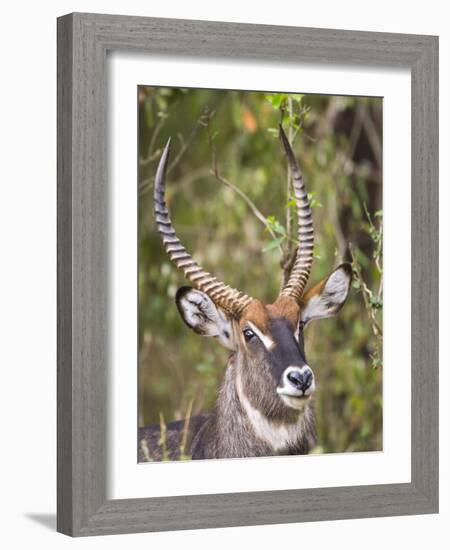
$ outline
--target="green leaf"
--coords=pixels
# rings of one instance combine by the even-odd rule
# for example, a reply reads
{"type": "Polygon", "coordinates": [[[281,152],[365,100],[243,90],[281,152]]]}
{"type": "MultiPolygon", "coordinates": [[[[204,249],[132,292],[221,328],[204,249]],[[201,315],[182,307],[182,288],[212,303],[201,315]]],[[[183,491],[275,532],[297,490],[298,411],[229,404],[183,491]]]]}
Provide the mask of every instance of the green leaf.
{"type": "Polygon", "coordinates": [[[316,192],[312,192],[307,194],[310,204],[311,208],[322,208],[323,206],[323,204],[318,200],[314,197],[318,194],[316,192]]]}
{"type": "Polygon", "coordinates": [[[284,226],[274,217],[276,216],[268,216],[267,221],[270,229],[277,234],[285,236],[286,234],[286,230],[284,226]]]}
{"type": "Polygon", "coordinates": [[[382,301],[377,298],[378,297],[372,296],[369,298],[369,302],[371,306],[375,309],[381,309],[382,307],[382,301]]]}
{"type": "Polygon", "coordinates": [[[291,98],[295,101],[300,104],[304,96],[304,94],[291,94],[291,98]]]}
{"type": "Polygon", "coordinates": [[[266,98],[271,104],[275,109],[279,109],[283,102],[287,99],[288,95],[283,93],[277,93],[273,94],[267,94],[266,98]]]}
{"type": "Polygon", "coordinates": [[[267,128],[267,132],[272,133],[270,134],[278,135],[279,130],[276,128],[267,128]]]}
{"type": "Polygon", "coordinates": [[[285,237],[284,236],[274,239],[267,244],[267,245],[263,247],[262,252],[267,252],[276,248],[284,241],[285,237]]]}

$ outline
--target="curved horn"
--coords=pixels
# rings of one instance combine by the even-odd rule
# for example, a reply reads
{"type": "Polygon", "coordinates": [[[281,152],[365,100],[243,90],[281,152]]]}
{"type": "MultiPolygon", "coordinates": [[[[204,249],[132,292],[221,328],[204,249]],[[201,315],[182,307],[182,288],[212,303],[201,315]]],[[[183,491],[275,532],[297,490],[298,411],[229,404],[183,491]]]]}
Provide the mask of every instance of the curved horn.
{"type": "Polygon", "coordinates": [[[171,221],[165,198],[165,177],[170,148],[170,137],[161,156],[156,174],[154,190],[154,211],[158,231],[161,235],[164,247],[170,258],[177,268],[181,271],[194,287],[208,295],[214,303],[234,317],[239,317],[246,306],[252,301],[250,297],[230,287],[219,281],[197,264],[181,243],[176,234],[171,221]]]}
{"type": "Polygon", "coordinates": [[[292,268],[289,278],[280,295],[293,297],[298,303],[300,300],[308,280],[312,265],[313,258],[314,238],[314,234],[311,208],[301,173],[290,144],[280,124],[280,136],[288,161],[293,178],[293,184],[296,201],[298,224],[298,245],[295,262],[292,268]]]}

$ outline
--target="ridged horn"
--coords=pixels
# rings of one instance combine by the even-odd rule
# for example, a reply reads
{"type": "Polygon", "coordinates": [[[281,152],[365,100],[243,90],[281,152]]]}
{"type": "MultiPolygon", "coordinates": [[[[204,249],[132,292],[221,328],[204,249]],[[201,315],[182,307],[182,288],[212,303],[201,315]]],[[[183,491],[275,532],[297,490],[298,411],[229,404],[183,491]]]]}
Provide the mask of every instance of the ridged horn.
{"type": "Polygon", "coordinates": [[[312,211],[303,180],[302,175],[288,139],[285,134],[280,124],[280,136],[288,161],[293,179],[293,185],[296,203],[298,224],[298,245],[295,262],[292,268],[289,278],[280,295],[293,297],[298,302],[299,302],[309,278],[313,260],[314,234],[312,218],[312,211]]]}
{"type": "Polygon", "coordinates": [[[238,319],[242,312],[253,299],[239,291],[230,287],[219,281],[200,266],[196,262],[181,243],[174,230],[165,199],[165,179],[170,147],[170,137],[160,159],[155,178],[154,193],[154,211],[157,228],[162,238],[164,247],[170,259],[195,288],[207,294],[215,304],[238,319]]]}

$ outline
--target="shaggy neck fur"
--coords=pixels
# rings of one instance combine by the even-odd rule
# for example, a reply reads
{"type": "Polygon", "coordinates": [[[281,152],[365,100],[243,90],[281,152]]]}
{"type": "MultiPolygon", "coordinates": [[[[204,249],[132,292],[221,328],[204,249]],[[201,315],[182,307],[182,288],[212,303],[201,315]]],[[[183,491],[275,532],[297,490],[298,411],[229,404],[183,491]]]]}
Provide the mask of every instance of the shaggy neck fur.
{"type": "Polygon", "coordinates": [[[288,422],[283,422],[278,419],[270,419],[251,403],[243,390],[235,354],[230,359],[220,391],[214,414],[195,439],[194,447],[200,451],[194,453],[198,458],[267,456],[281,454],[306,454],[315,443],[315,428],[312,407],[309,400],[302,411],[292,411],[288,422]]]}

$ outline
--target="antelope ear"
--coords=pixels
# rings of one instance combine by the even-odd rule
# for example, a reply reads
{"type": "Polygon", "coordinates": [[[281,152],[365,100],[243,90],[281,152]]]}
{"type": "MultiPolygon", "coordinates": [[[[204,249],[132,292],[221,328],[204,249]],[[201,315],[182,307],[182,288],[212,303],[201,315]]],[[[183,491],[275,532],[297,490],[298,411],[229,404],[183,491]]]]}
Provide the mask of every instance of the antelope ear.
{"type": "Polygon", "coordinates": [[[352,278],[352,269],[350,263],[342,264],[329,275],[309,290],[306,293],[302,299],[302,304],[300,320],[305,324],[310,320],[329,317],[335,314],[341,309],[345,302],[349,292],[350,285],[352,278]]]}
{"type": "Polygon", "coordinates": [[[197,333],[203,336],[209,336],[216,337],[226,347],[232,350],[236,349],[232,322],[222,310],[215,305],[208,295],[201,291],[188,287],[182,287],[177,291],[176,298],[176,304],[181,317],[187,325],[197,333]]]}

